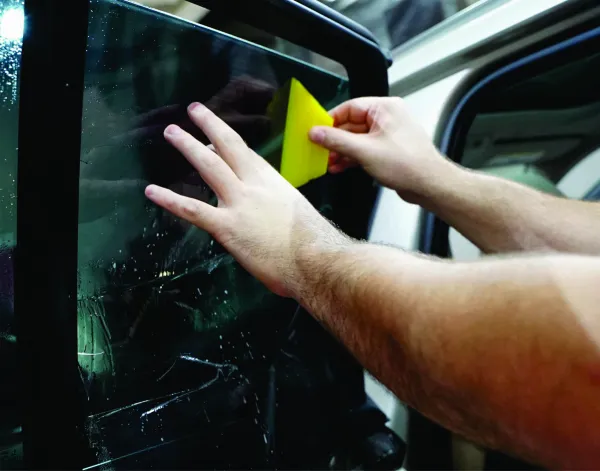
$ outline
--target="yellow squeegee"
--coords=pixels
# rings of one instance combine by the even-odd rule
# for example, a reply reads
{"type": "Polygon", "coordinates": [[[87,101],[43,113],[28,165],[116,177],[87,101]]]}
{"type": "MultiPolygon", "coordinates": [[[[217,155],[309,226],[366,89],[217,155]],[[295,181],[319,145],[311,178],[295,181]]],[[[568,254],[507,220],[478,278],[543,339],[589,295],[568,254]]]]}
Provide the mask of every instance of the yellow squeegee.
{"type": "Polygon", "coordinates": [[[325,174],[327,170],[329,151],[311,142],[308,136],[310,129],[314,126],[332,126],[334,120],[319,103],[297,79],[293,78],[276,93],[268,109],[268,113],[275,127],[273,131],[282,137],[281,151],[267,159],[287,181],[297,188],[325,174]]]}

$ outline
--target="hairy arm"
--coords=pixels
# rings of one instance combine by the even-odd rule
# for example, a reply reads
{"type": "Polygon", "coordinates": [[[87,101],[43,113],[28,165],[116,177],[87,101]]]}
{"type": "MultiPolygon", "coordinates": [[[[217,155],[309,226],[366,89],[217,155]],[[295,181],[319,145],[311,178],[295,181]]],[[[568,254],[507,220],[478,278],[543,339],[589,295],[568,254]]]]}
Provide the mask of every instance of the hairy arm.
{"type": "Polygon", "coordinates": [[[486,253],[495,253],[517,251],[552,251],[591,254],[600,254],[600,203],[576,201],[549,195],[514,182],[468,170],[449,164],[444,177],[431,180],[429,185],[424,186],[417,200],[423,206],[434,213],[460,232],[486,253]]]}
{"type": "Polygon", "coordinates": [[[408,254],[393,248],[356,243],[310,248],[300,252],[298,274],[301,280],[296,296],[303,305],[350,349],[359,361],[402,400],[451,430],[483,444],[550,467],[577,469],[597,467],[600,462],[600,336],[600,318],[597,307],[600,302],[600,258],[578,256],[556,256],[491,260],[467,263],[446,262],[408,254]]]}
{"type": "Polygon", "coordinates": [[[597,307],[600,303],[600,257],[566,255],[531,258],[493,259],[471,263],[449,262],[408,254],[396,249],[356,242],[343,235],[319,214],[304,197],[253,151],[222,121],[200,104],[192,104],[188,111],[193,122],[201,128],[215,146],[212,151],[176,125],[166,128],[164,137],[192,163],[220,200],[217,207],[150,184],[145,194],[157,204],[212,234],[245,268],[278,295],[293,296],[346,345],[359,361],[403,400],[450,429],[488,445],[552,467],[574,468],[595,467],[600,463],[600,352],[600,318],[597,307]]]}

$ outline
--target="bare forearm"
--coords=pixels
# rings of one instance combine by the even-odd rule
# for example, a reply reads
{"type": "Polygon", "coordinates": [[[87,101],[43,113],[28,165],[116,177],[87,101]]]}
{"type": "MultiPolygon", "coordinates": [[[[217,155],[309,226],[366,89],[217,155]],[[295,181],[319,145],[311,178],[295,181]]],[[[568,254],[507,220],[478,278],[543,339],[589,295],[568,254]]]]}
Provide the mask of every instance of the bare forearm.
{"type": "Polygon", "coordinates": [[[458,264],[413,256],[394,249],[363,244],[351,244],[343,248],[323,250],[315,257],[306,256],[301,264],[304,282],[300,301],[349,348],[356,357],[400,398],[450,429],[493,448],[499,448],[552,467],[580,468],[600,463],[600,434],[596,433],[596,424],[600,422],[599,382],[600,358],[595,341],[600,335],[599,321],[593,317],[600,298],[596,293],[600,278],[600,265],[597,259],[572,257],[508,260],[458,264]]]}
{"type": "Polygon", "coordinates": [[[600,254],[600,203],[575,201],[548,195],[514,182],[449,165],[446,178],[433,182],[419,202],[460,232],[486,253],[496,253],[527,250],[532,251],[554,251],[591,254],[600,254]]]}

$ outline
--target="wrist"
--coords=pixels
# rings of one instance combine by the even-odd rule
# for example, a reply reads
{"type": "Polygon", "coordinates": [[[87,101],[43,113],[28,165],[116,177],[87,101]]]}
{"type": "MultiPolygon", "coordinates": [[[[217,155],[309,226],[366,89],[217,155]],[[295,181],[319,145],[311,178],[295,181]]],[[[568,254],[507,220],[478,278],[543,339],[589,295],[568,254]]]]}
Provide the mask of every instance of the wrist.
{"type": "Polygon", "coordinates": [[[289,289],[292,297],[305,307],[309,308],[314,300],[318,298],[317,293],[322,289],[327,289],[326,285],[329,278],[328,273],[334,272],[337,264],[344,254],[360,243],[331,226],[331,230],[298,247],[295,252],[295,256],[289,289]]]}
{"type": "Polygon", "coordinates": [[[442,206],[458,192],[462,191],[468,183],[473,172],[453,162],[441,155],[438,155],[436,161],[429,171],[425,172],[423,176],[418,183],[418,189],[416,186],[407,199],[401,190],[397,192],[401,197],[430,211],[434,211],[442,206]]]}

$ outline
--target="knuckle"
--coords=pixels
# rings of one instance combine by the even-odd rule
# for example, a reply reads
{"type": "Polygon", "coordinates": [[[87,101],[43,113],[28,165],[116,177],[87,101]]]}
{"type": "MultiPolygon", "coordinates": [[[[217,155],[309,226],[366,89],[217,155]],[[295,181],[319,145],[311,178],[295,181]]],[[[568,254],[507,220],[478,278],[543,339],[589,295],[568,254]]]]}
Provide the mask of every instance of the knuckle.
{"type": "Polygon", "coordinates": [[[332,140],[333,140],[328,129],[323,129],[319,131],[320,133],[320,145],[325,146],[323,147],[328,147],[332,144],[332,140]]]}
{"type": "Polygon", "coordinates": [[[233,148],[245,146],[245,144],[241,137],[237,133],[231,129],[225,129],[221,135],[221,144],[226,148],[233,148]]]}
{"type": "Polygon", "coordinates": [[[403,99],[399,97],[389,97],[380,102],[378,106],[375,106],[370,109],[372,121],[376,123],[382,128],[386,129],[392,126],[393,128],[397,120],[398,113],[403,111],[405,107],[405,103],[403,99]]]}
{"type": "Polygon", "coordinates": [[[186,132],[182,132],[177,138],[178,146],[183,150],[191,152],[195,150],[195,146],[197,142],[196,139],[186,132]]]}
{"type": "Polygon", "coordinates": [[[213,173],[217,171],[219,169],[221,162],[220,163],[220,158],[216,156],[216,154],[215,153],[213,158],[213,156],[206,155],[203,160],[204,162],[204,167],[209,173],[213,173]]]}
{"type": "Polygon", "coordinates": [[[191,159],[196,160],[201,156],[201,153],[197,142],[187,142],[181,146],[180,150],[183,155],[189,160],[191,159]]]}
{"type": "Polygon", "coordinates": [[[227,246],[230,242],[236,238],[236,233],[234,225],[231,221],[231,218],[223,214],[219,220],[218,227],[215,227],[215,236],[219,241],[223,245],[227,246]]]}
{"type": "Polygon", "coordinates": [[[180,211],[180,204],[174,199],[168,199],[161,205],[170,212],[174,214],[178,214],[180,211]]]}
{"type": "Polygon", "coordinates": [[[199,210],[199,206],[198,202],[193,200],[189,200],[181,204],[181,213],[184,218],[191,222],[195,222],[198,218],[199,210]]]}
{"type": "Polygon", "coordinates": [[[324,129],[323,132],[323,143],[326,147],[339,145],[339,138],[336,134],[337,129],[324,129]]]}

